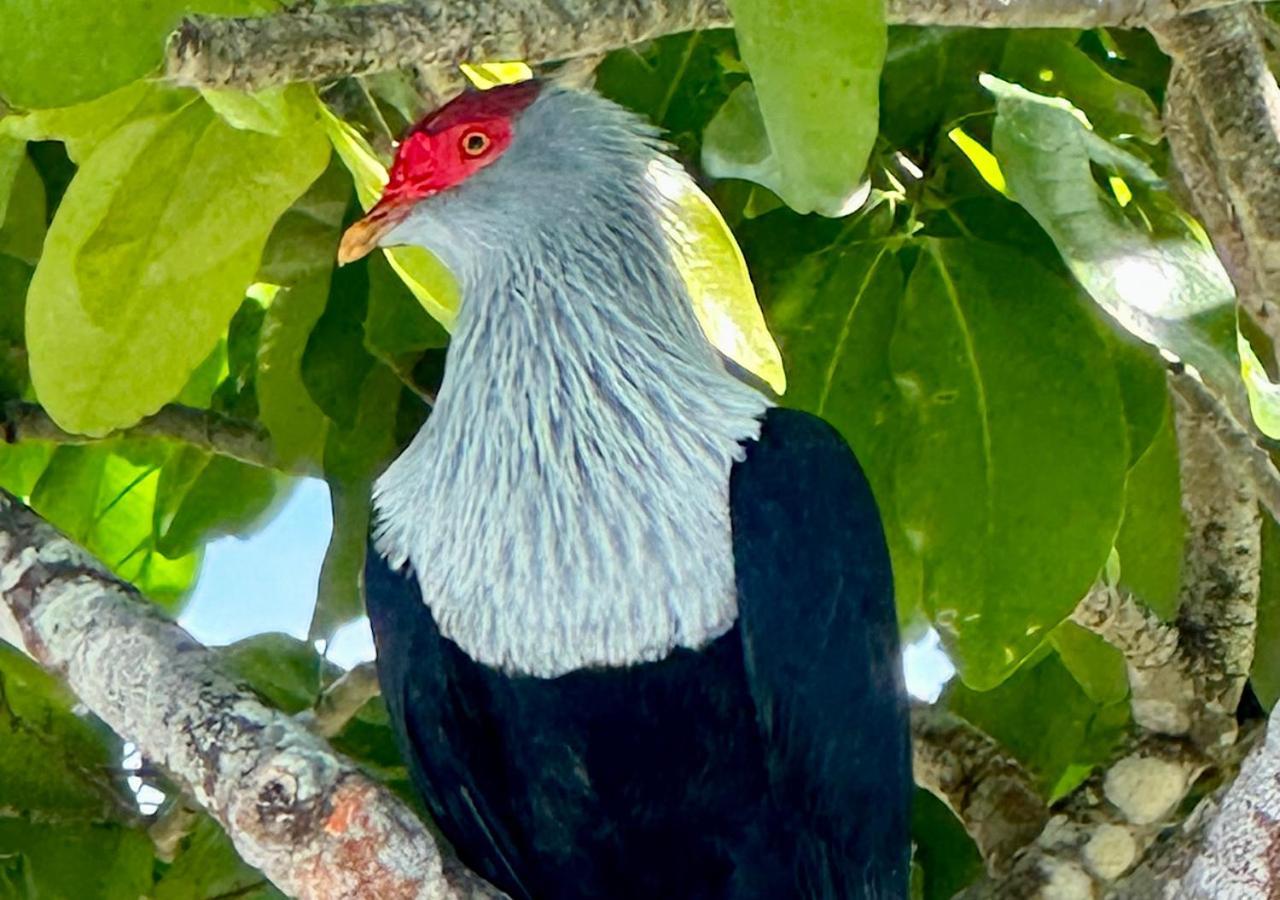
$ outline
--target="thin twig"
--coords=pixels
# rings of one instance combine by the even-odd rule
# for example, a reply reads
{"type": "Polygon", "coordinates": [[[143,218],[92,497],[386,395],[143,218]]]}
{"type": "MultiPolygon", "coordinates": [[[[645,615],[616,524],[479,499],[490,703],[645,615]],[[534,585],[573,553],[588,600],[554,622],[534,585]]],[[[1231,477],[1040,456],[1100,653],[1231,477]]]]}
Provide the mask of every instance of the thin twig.
{"type": "MultiPolygon", "coordinates": [[[[258,467],[273,468],[278,465],[269,437],[256,425],[227,417],[215,412],[176,405],[169,405],[135,425],[111,434],[109,438],[162,438],[181,442],[258,467]]],[[[65,431],[36,403],[13,403],[5,408],[3,421],[0,425],[0,435],[6,443],[41,441],[70,445],[94,443],[103,439],[65,431]]]]}

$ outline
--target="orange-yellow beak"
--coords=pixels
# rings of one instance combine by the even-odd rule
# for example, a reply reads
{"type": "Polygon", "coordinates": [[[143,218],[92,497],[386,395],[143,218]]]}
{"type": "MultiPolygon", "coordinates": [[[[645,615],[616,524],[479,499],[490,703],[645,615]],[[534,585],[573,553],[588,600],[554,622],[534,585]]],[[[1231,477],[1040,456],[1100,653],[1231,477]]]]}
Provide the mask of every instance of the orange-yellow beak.
{"type": "Polygon", "coordinates": [[[337,254],[338,265],[342,266],[360,259],[372,252],[378,245],[379,240],[392,228],[407,216],[410,204],[385,205],[380,201],[362,218],[351,225],[343,234],[337,254]]]}

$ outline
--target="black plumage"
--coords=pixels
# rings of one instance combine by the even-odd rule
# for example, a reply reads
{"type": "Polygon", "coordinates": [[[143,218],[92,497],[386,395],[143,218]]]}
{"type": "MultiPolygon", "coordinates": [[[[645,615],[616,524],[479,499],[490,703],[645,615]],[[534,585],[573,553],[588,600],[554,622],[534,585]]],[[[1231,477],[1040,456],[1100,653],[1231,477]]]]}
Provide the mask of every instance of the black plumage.
{"type": "Polygon", "coordinates": [[[699,650],[678,649],[660,661],[619,668],[580,670],[549,679],[509,675],[475,662],[438,632],[411,570],[393,571],[372,548],[366,575],[368,609],[378,648],[379,679],[413,777],[440,827],[467,864],[517,899],[538,900],[585,898],[903,898],[907,892],[910,765],[906,700],[902,684],[889,560],[874,498],[853,455],[833,428],[805,413],[774,409],[731,476],[730,498],[739,616],[731,630],[699,650]]]}

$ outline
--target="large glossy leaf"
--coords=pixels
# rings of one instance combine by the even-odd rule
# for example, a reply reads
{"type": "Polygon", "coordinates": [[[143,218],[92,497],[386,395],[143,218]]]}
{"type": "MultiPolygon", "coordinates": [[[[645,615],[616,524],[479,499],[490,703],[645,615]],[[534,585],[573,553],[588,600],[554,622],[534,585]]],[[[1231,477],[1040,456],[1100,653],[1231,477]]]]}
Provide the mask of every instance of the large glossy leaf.
{"type": "Polygon", "coordinates": [[[999,159],[1012,196],[1032,214],[1055,243],[1072,272],[1103,310],[1135,335],[1174,354],[1195,367],[1245,422],[1249,414],[1236,351],[1234,288],[1211,248],[1190,233],[1153,234],[1127,221],[1096,184],[1090,164],[1113,168],[1142,183],[1155,180],[1147,166],[1096,135],[1076,109],[1064,100],[1045,97],[988,76],[983,83],[996,95],[998,112],[992,146],[999,159]]]}
{"type": "Polygon", "coordinates": [[[786,378],[780,353],[765,323],[740,249],[718,209],[685,172],[665,163],[651,165],[646,175],[656,191],[667,200],[663,225],[677,267],[686,286],[703,331],[720,352],[760,378],[779,394],[786,390],[786,378]]]}
{"type": "Polygon", "coordinates": [[[1024,764],[1039,783],[1047,799],[1058,799],[1080,784],[1094,768],[1109,761],[1122,746],[1130,720],[1127,700],[1099,705],[1090,699],[1052,652],[1039,661],[1033,661],[1004,684],[989,692],[977,692],[955,682],[947,689],[941,702],[998,740],[1024,764]]]}
{"type": "Polygon", "coordinates": [[[1071,286],[1012,252],[961,242],[930,241],[925,245],[908,284],[890,351],[890,362],[901,399],[903,422],[894,465],[896,523],[921,565],[921,603],[945,639],[966,682],[979,689],[993,686],[1007,676],[1073,608],[1103,567],[1119,527],[1128,453],[1121,395],[1105,343],[1071,286]]]}
{"type": "Polygon", "coordinates": [[[37,108],[63,106],[97,97],[144,75],[161,63],[165,40],[184,13],[200,12],[235,16],[270,11],[280,5],[272,0],[120,0],[106,4],[84,3],[79,0],[5,0],[0,9],[4,27],[0,31],[0,95],[16,106],[37,108]]]}
{"type": "MultiPolygon", "coordinates": [[[[894,460],[900,435],[901,400],[889,365],[888,348],[895,328],[904,285],[901,261],[895,246],[887,241],[843,244],[798,260],[790,269],[779,270],[765,287],[770,323],[778,337],[791,379],[786,403],[822,416],[839,429],[866,470],[882,512],[892,518],[895,508],[894,460]]],[[[920,615],[921,563],[900,528],[887,528],[900,613],[904,623],[920,615]]]]}
{"type": "Polygon", "coordinates": [[[767,184],[797,211],[840,216],[861,205],[859,186],[878,131],[879,83],[887,42],[883,0],[730,0],[740,51],[754,81],[753,97],[740,93],[727,114],[735,117],[732,125],[717,129],[723,139],[714,139],[709,131],[704,149],[704,164],[710,173],[724,177],[738,177],[733,157],[736,145],[749,141],[773,160],[777,177],[767,184]],[[758,107],[759,119],[751,116],[753,102],[758,107]]]}
{"type": "Polygon", "coordinates": [[[202,101],[193,101],[171,115],[127,122],[96,147],[73,181],[56,215],[28,295],[27,330],[33,381],[40,400],[52,416],[66,429],[96,435],[131,424],[172,398],[225,329],[257,267],[265,240],[277,218],[322,171],[329,152],[309,92],[299,89],[286,138],[235,129],[224,122],[202,101]]]}
{"type": "Polygon", "coordinates": [[[895,147],[912,145],[931,136],[939,126],[954,121],[955,117],[989,105],[977,81],[977,73],[996,69],[1009,33],[999,29],[893,26],[888,29],[888,45],[881,84],[881,131],[895,147]]]}
{"type": "Polygon", "coordinates": [[[278,473],[220,456],[212,455],[198,448],[185,446],[176,449],[162,470],[155,501],[155,547],[168,558],[177,558],[196,551],[206,540],[222,534],[233,533],[244,535],[268,510],[276,499],[284,480],[278,473]]]}

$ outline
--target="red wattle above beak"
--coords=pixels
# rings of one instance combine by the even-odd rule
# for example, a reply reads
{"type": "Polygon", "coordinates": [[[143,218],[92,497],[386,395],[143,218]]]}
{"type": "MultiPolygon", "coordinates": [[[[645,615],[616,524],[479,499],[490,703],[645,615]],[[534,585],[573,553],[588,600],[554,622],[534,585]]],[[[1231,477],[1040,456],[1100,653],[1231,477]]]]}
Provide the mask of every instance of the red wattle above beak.
{"type": "Polygon", "coordinates": [[[404,219],[410,210],[408,205],[385,205],[380,201],[362,218],[351,225],[343,234],[337,254],[337,262],[339,266],[361,259],[376,248],[380,239],[393,227],[404,219]]]}

